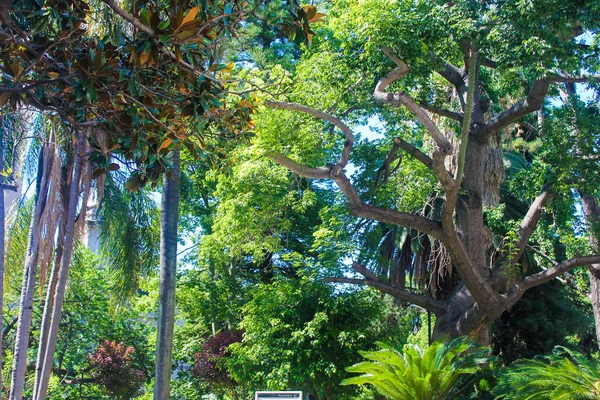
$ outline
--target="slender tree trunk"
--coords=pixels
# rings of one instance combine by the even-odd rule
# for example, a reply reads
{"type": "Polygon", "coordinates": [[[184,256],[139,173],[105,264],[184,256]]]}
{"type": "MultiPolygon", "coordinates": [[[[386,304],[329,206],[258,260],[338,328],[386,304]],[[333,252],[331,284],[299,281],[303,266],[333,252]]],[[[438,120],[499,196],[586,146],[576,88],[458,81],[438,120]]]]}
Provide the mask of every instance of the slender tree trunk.
{"type": "MultiPolygon", "coordinates": [[[[600,252],[600,225],[600,207],[597,199],[594,195],[587,193],[580,192],[579,193],[581,197],[583,212],[589,231],[589,241],[592,252],[596,253],[600,252]]],[[[600,346],[600,264],[588,265],[588,274],[590,281],[590,298],[593,308],[596,337],[598,345],[600,346]]]]}
{"type": "MultiPolygon", "coordinates": [[[[55,351],[59,325],[62,312],[62,307],[65,295],[69,269],[74,247],[74,241],[75,221],[77,204],[79,197],[81,170],[82,172],[83,167],[86,136],[81,132],[78,133],[75,158],[70,186],[68,206],[65,227],[65,233],[62,258],[52,311],[52,315],[45,352],[41,377],[34,399],[39,400],[46,398],[48,383],[53,364],[54,353],[55,351]]],[[[81,210],[85,210],[86,205],[84,204],[81,210]]]]}
{"type": "Polygon", "coordinates": [[[179,199],[179,186],[180,166],[179,149],[173,152],[173,167],[170,176],[164,175],[161,208],[161,233],[160,256],[160,279],[158,325],[154,396],[155,400],[169,400],[172,363],[174,318],[175,310],[175,290],[177,251],[177,234],[179,199]]]}
{"type": "MultiPolygon", "coordinates": [[[[34,390],[33,398],[35,399],[39,391],[39,386],[42,379],[42,374],[46,349],[50,327],[51,318],[57,283],[58,283],[58,272],[63,252],[62,246],[60,243],[56,250],[56,255],[49,282],[45,301],[40,332],[39,344],[36,362],[34,390]]],[[[59,231],[59,235],[64,234],[64,226],[59,231]]]]}
{"type": "MultiPolygon", "coordinates": [[[[50,326],[52,312],[58,279],[58,271],[59,273],[62,258],[66,225],[66,219],[61,217],[57,231],[58,242],[56,246],[54,262],[49,281],[44,307],[40,332],[39,344],[36,362],[34,390],[33,398],[35,399],[39,391],[39,386],[41,381],[47,342],[50,326]]],[[[72,169],[67,169],[62,172],[61,187],[61,200],[63,204],[63,213],[68,214],[69,198],[68,175],[72,175],[72,169]]]]}
{"type": "MultiPolygon", "coordinates": [[[[5,265],[5,209],[4,188],[1,186],[4,182],[3,176],[0,173],[0,372],[2,371],[2,347],[3,337],[2,333],[3,325],[3,305],[4,287],[5,265]]],[[[4,138],[0,138],[0,171],[4,170],[4,138]]],[[[3,389],[2,374],[0,373],[0,398],[4,398],[3,394],[3,389]]]]}
{"type": "Polygon", "coordinates": [[[38,179],[34,212],[31,220],[26,260],[24,266],[24,273],[19,306],[19,311],[15,341],[14,357],[10,395],[10,400],[21,400],[23,395],[25,375],[27,367],[27,354],[33,307],[33,300],[35,292],[35,281],[40,241],[41,236],[40,227],[42,223],[40,220],[46,204],[52,158],[48,150],[48,144],[42,148],[38,169],[38,179]]]}

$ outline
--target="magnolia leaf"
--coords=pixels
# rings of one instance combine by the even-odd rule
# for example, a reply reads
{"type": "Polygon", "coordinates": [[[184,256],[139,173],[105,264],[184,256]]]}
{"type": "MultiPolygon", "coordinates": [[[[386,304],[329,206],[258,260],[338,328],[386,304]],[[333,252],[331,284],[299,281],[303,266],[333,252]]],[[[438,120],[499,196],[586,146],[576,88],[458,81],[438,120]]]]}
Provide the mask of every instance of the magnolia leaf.
{"type": "Polygon", "coordinates": [[[179,30],[185,24],[195,19],[199,10],[199,8],[197,7],[193,7],[188,13],[182,21],[179,27],[179,30]]]}
{"type": "Polygon", "coordinates": [[[8,93],[2,93],[0,96],[0,107],[3,107],[8,101],[10,97],[10,94],[8,93]]]}
{"type": "Polygon", "coordinates": [[[150,50],[148,49],[140,53],[139,61],[141,66],[145,66],[150,60],[152,55],[150,50]]]}
{"type": "Polygon", "coordinates": [[[150,26],[150,19],[152,14],[147,8],[143,8],[140,12],[140,18],[145,25],[150,26]]]}
{"type": "Polygon", "coordinates": [[[124,187],[130,191],[132,193],[133,193],[139,189],[143,184],[143,182],[140,176],[138,175],[132,175],[125,184],[124,187]]]}
{"type": "Polygon", "coordinates": [[[182,60],[182,54],[180,49],[179,46],[176,46],[174,50],[175,55],[178,62],[181,62],[182,60]]]}
{"type": "Polygon", "coordinates": [[[106,169],[104,168],[97,168],[93,170],[91,177],[92,179],[96,179],[105,174],[106,173],[106,169]]]}
{"type": "Polygon", "coordinates": [[[163,141],[158,150],[158,152],[160,152],[167,149],[169,145],[173,142],[173,139],[169,138],[168,138],[164,141],[163,141]]]}

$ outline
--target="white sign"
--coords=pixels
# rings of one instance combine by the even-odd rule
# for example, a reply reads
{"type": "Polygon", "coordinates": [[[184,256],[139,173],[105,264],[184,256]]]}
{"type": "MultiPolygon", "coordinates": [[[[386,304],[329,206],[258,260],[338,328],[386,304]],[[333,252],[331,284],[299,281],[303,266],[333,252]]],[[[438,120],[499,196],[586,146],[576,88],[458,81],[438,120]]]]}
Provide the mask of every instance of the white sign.
{"type": "Polygon", "coordinates": [[[255,392],[255,400],[283,400],[281,399],[290,400],[303,400],[303,393],[300,391],[288,391],[270,392],[264,391],[262,392],[255,392]]]}

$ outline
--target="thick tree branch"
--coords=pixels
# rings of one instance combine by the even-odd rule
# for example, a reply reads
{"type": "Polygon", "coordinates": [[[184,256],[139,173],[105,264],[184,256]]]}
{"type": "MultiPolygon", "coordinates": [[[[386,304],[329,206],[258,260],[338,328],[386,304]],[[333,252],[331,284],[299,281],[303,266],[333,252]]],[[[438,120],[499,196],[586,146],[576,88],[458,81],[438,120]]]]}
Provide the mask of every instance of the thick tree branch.
{"type": "Polygon", "coordinates": [[[448,306],[443,302],[421,294],[413,293],[389,284],[378,277],[365,267],[357,263],[353,263],[352,268],[366,278],[364,279],[359,279],[335,277],[325,279],[326,282],[344,283],[355,284],[373,287],[396,298],[415,304],[437,314],[442,314],[448,312],[448,306]]]}
{"type": "Polygon", "coordinates": [[[494,117],[486,124],[481,133],[484,139],[496,133],[503,128],[509,125],[528,114],[540,108],[548,92],[550,84],[558,82],[579,83],[588,81],[592,79],[598,79],[598,76],[573,77],[567,76],[556,76],[537,80],[535,80],[526,98],[503,112],[494,117]]]}
{"type": "Polygon", "coordinates": [[[534,287],[538,286],[547,282],[558,276],[563,274],[579,266],[595,264],[600,263],[600,254],[597,255],[585,256],[573,258],[562,262],[544,271],[526,277],[516,283],[509,291],[506,296],[506,300],[509,307],[515,304],[521,297],[525,291],[534,287]]]}
{"type": "Polygon", "coordinates": [[[395,148],[400,148],[404,150],[430,169],[434,170],[433,169],[433,165],[434,161],[428,156],[419,150],[419,149],[407,142],[398,137],[393,139],[395,148]]]}
{"type": "Polygon", "coordinates": [[[345,175],[339,165],[330,165],[325,168],[312,168],[299,163],[281,154],[270,154],[267,157],[295,173],[308,178],[319,179],[333,179],[344,194],[348,201],[349,206],[353,215],[378,221],[412,228],[435,237],[440,238],[442,234],[440,223],[411,213],[401,212],[387,208],[368,205],[363,203],[355,189],[349,180],[345,175]]]}
{"type": "Polygon", "coordinates": [[[517,240],[512,245],[514,249],[509,256],[508,263],[509,266],[515,264],[521,257],[533,232],[535,229],[542,215],[545,205],[551,196],[551,184],[545,185],[540,193],[532,203],[527,213],[521,223],[517,235],[517,240]]]}
{"type": "Polygon", "coordinates": [[[478,84],[477,75],[479,53],[475,45],[471,45],[471,51],[469,59],[469,72],[467,94],[467,99],[465,109],[464,118],[462,122],[461,135],[460,139],[457,169],[455,179],[457,183],[456,190],[458,190],[462,182],[466,157],[466,153],[469,134],[471,130],[472,116],[474,107],[475,95],[475,85],[478,84]]]}
{"type": "Polygon", "coordinates": [[[265,105],[275,108],[293,110],[303,112],[325,120],[331,123],[340,129],[344,133],[345,137],[344,147],[338,163],[342,168],[346,166],[349,160],[351,150],[353,145],[354,137],[351,129],[342,121],[338,118],[326,113],[306,106],[294,103],[281,102],[265,101],[265,105]]]}
{"type": "Polygon", "coordinates": [[[18,187],[17,185],[13,185],[2,183],[0,183],[0,189],[7,190],[11,191],[16,192],[18,191],[18,187]]]}
{"type": "Polygon", "coordinates": [[[464,78],[465,74],[465,71],[455,66],[439,57],[438,55],[429,50],[428,55],[432,60],[441,65],[443,68],[437,70],[438,74],[454,85],[457,90],[461,96],[461,98],[466,89],[466,86],[464,78]]]}
{"type": "Polygon", "coordinates": [[[391,49],[383,46],[382,50],[398,67],[384,76],[377,84],[374,92],[374,96],[377,101],[388,104],[403,105],[418,119],[428,132],[438,147],[442,154],[447,155],[452,154],[452,145],[439,130],[435,124],[423,109],[417,104],[405,93],[401,91],[394,94],[385,92],[385,89],[393,82],[408,74],[410,71],[409,67],[405,63],[392,53],[391,49]]]}
{"type": "Polygon", "coordinates": [[[283,155],[279,154],[270,154],[266,156],[278,164],[279,164],[287,168],[291,171],[297,174],[308,178],[317,179],[331,179],[330,172],[330,168],[314,168],[306,166],[291,159],[283,155]]]}
{"type": "Polygon", "coordinates": [[[461,113],[448,110],[429,105],[429,104],[421,102],[419,106],[428,111],[435,114],[448,118],[461,122],[462,122],[463,118],[463,114],[461,113]]]}
{"type": "Polygon", "coordinates": [[[363,203],[350,181],[340,169],[331,168],[331,176],[347,198],[352,214],[362,218],[366,218],[395,225],[410,227],[419,231],[430,235],[437,238],[441,238],[442,232],[440,223],[411,213],[401,212],[387,208],[368,205],[363,203]]]}

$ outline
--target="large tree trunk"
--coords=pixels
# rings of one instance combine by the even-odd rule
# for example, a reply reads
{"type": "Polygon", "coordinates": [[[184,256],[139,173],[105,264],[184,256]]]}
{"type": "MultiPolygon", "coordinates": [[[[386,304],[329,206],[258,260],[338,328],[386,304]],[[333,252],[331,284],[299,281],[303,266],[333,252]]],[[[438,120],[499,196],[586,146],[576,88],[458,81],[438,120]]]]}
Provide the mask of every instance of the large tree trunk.
{"type": "Polygon", "coordinates": [[[21,400],[23,395],[25,375],[27,367],[27,356],[34,298],[38,255],[41,237],[41,219],[47,200],[47,191],[49,186],[51,165],[53,158],[50,154],[49,146],[45,144],[42,149],[38,169],[38,180],[36,194],[35,209],[31,219],[27,253],[24,268],[23,281],[19,305],[19,310],[16,335],[10,396],[10,400],[21,400]]]}
{"type": "MultiPolygon", "coordinates": [[[[600,253],[600,225],[600,207],[598,203],[598,199],[593,195],[588,193],[584,193],[580,191],[579,193],[581,197],[583,212],[589,231],[589,240],[591,251],[595,253],[600,253]]],[[[598,345],[600,346],[600,264],[594,264],[587,267],[590,281],[590,298],[593,308],[595,324],[596,337],[598,345]]]]}
{"type": "Polygon", "coordinates": [[[171,176],[164,175],[161,208],[161,233],[160,256],[160,280],[158,326],[155,379],[154,400],[169,400],[172,363],[174,318],[175,310],[175,294],[177,251],[177,229],[178,221],[180,164],[179,149],[173,152],[173,167],[171,171],[171,176]]]}
{"type": "MultiPolygon", "coordinates": [[[[82,132],[79,132],[77,139],[76,153],[70,185],[69,198],[65,227],[65,233],[61,264],[52,310],[52,316],[45,351],[42,372],[39,384],[36,388],[37,393],[34,394],[34,399],[45,399],[48,387],[48,382],[52,368],[58,332],[62,311],[62,307],[65,295],[69,269],[74,247],[74,239],[75,223],[77,204],[79,197],[81,172],[83,168],[86,139],[82,132]]],[[[82,209],[85,213],[86,204],[82,204],[82,209]]]]}

